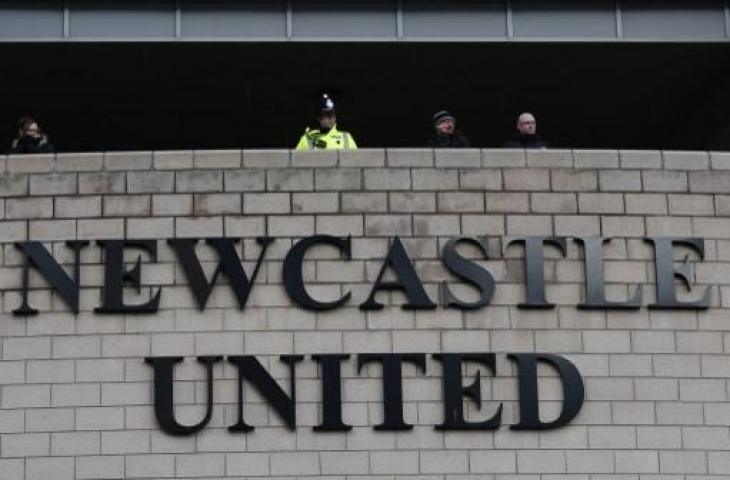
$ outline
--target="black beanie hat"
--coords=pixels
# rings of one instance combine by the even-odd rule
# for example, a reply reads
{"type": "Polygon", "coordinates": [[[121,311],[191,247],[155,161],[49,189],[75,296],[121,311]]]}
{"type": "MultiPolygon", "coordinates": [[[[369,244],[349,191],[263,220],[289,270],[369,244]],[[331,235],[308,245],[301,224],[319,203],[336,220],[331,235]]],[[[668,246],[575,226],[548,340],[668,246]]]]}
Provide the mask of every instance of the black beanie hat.
{"type": "Polygon", "coordinates": [[[445,110],[441,110],[433,115],[433,121],[434,125],[435,125],[446,119],[450,119],[454,122],[456,120],[454,116],[449,112],[445,110]]]}

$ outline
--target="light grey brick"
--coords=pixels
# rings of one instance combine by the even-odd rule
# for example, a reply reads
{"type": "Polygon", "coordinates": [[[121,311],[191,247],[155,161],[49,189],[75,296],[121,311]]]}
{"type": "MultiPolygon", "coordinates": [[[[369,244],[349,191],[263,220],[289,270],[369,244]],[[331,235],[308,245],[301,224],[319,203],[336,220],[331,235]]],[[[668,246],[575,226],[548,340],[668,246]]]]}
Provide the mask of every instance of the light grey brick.
{"type": "Polygon", "coordinates": [[[622,168],[653,169],[660,169],[662,162],[661,151],[631,150],[620,150],[619,154],[622,168]]]}
{"type": "Polygon", "coordinates": [[[692,195],[668,194],[669,210],[670,214],[675,215],[708,215],[712,216],[714,213],[714,200],[712,195],[692,195]]]}
{"type": "Polygon", "coordinates": [[[502,176],[500,170],[485,170],[461,170],[459,174],[460,190],[493,190],[497,191],[502,189],[502,176]]]}
{"type": "Polygon", "coordinates": [[[125,193],[126,189],[126,174],[123,172],[100,172],[96,173],[79,173],[79,194],[102,194],[125,193]]]}
{"type": "Polygon", "coordinates": [[[381,167],[385,166],[385,149],[358,149],[356,150],[341,150],[337,151],[338,155],[339,165],[342,167],[381,167]]]}
{"type": "Polygon", "coordinates": [[[223,234],[223,221],[221,217],[202,217],[200,218],[192,217],[186,218],[175,218],[175,237],[192,237],[196,238],[222,236],[223,234]]]}
{"type": "Polygon", "coordinates": [[[689,177],[689,181],[690,191],[701,193],[730,193],[730,172],[718,171],[714,171],[712,172],[690,172],[689,177]]]}
{"type": "Polygon", "coordinates": [[[233,214],[240,214],[242,210],[242,199],[241,194],[235,193],[217,193],[213,194],[195,194],[194,199],[194,215],[205,216],[210,215],[233,214]]]}
{"type": "Polygon", "coordinates": [[[539,169],[507,169],[503,171],[504,179],[504,188],[507,190],[533,191],[540,190],[550,190],[550,174],[549,170],[539,169]]]}
{"type": "Polygon", "coordinates": [[[709,170],[709,156],[707,152],[668,151],[663,151],[662,153],[664,164],[664,168],[668,170],[709,170]]]}
{"type": "Polygon", "coordinates": [[[578,206],[581,213],[620,214],[624,212],[624,207],[623,196],[619,193],[578,193],[578,206]]]}
{"type": "Polygon", "coordinates": [[[44,457],[40,458],[26,459],[25,476],[25,480],[42,480],[52,478],[55,480],[74,480],[74,459],[69,457],[44,457]]]}
{"type": "Polygon", "coordinates": [[[516,168],[526,166],[526,154],[524,149],[482,149],[482,166],[486,168],[516,168]]]}
{"type": "Polygon", "coordinates": [[[193,194],[161,194],[152,196],[152,215],[157,216],[166,216],[170,215],[175,216],[181,216],[192,215],[193,211],[193,194]]]}
{"type": "Polygon", "coordinates": [[[395,149],[386,149],[387,167],[434,167],[434,151],[431,149],[404,149],[399,148],[395,149]]]}
{"type": "Polygon", "coordinates": [[[223,172],[220,170],[192,170],[176,172],[176,191],[181,193],[192,192],[215,192],[223,190],[223,172]]]}
{"type": "Polygon", "coordinates": [[[666,194],[625,194],[626,210],[626,214],[666,215],[668,211],[666,194]]]}
{"type": "Polygon", "coordinates": [[[389,200],[390,211],[399,213],[416,212],[436,212],[436,195],[432,192],[392,192],[388,194],[389,200]]]}
{"type": "Polygon", "coordinates": [[[329,235],[334,235],[347,236],[345,235],[360,236],[363,234],[363,218],[359,215],[318,215],[316,218],[316,232],[329,235]]]}
{"type": "Polygon", "coordinates": [[[29,234],[30,238],[37,241],[56,240],[60,241],[74,239],[76,235],[76,224],[75,220],[41,220],[29,222],[29,234]]]}
{"type": "Polygon", "coordinates": [[[534,235],[551,235],[553,230],[551,217],[547,215],[513,215],[507,217],[507,234],[511,236],[534,235]]]}
{"type": "Polygon", "coordinates": [[[636,216],[607,216],[601,218],[601,232],[604,237],[643,237],[645,234],[644,218],[636,216]]]}
{"type": "Polygon", "coordinates": [[[267,172],[267,191],[310,191],[314,189],[314,177],[313,170],[309,169],[282,169],[278,170],[271,170],[267,172]]]}
{"type": "Polygon", "coordinates": [[[550,149],[528,149],[526,151],[527,165],[528,167],[551,168],[572,168],[574,160],[573,158],[573,154],[570,150],[550,149]]]}
{"type": "Polygon", "coordinates": [[[615,191],[619,192],[636,191],[641,191],[642,187],[641,178],[641,172],[637,170],[601,170],[599,173],[599,186],[601,191],[615,191]]]}
{"type": "Polygon", "coordinates": [[[240,237],[251,238],[261,236],[265,236],[266,230],[265,220],[264,217],[252,216],[248,215],[243,217],[225,217],[224,222],[225,235],[231,237],[240,237]]]}
{"type": "Polygon", "coordinates": [[[56,218],[80,218],[97,217],[101,216],[102,208],[102,200],[101,196],[96,195],[92,196],[57,197],[55,197],[54,213],[56,218]]]}
{"type": "Polygon", "coordinates": [[[338,161],[338,155],[336,151],[315,150],[311,151],[306,150],[302,151],[298,150],[291,151],[291,167],[307,167],[311,168],[320,167],[333,167],[337,165],[338,161]]]}
{"type": "Polygon", "coordinates": [[[345,168],[329,169],[325,168],[315,170],[315,186],[316,190],[357,190],[361,188],[362,184],[362,175],[360,169],[350,168],[345,168]]]}
{"type": "Polygon", "coordinates": [[[406,169],[364,169],[364,186],[366,190],[409,190],[411,186],[410,170],[406,169]]]}
{"type": "Polygon", "coordinates": [[[241,168],[242,162],[242,154],[241,150],[195,150],[193,153],[194,167],[200,169],[218,169],[241,168]]]}
{"type": "Polygon", "coordinates": [[[127,193],[168,193],[174,191],[174,181],[175,173],[164,171],[136,171],[127,173],[127,193]]]}
{"type": "Polygon", "coordinates": [[[434,149],[435,165],[438,168],[481,168],[481,153],[479,149],[434,149]]]}
{"type": "Polygon", "coordinates": [[[56,174],[37,174],[29,176],[30,188],[30,195],[56,195],[73,194],[77,193],[77,175],[72,173],[62,174],[54,173],[56,174]]]}
{"type": "Polygon", "coordinates": [[[687,172],[678,171],[646,170],[642,172],[642,180],[644,191],[673,192],[684,192],[688,190],[687,176],[687,172]]]}
{"type": "Polygon", "coordinates": [[[531,211],[537,213],[577,213],[577,201],[574,193],[534,193],[530,195],[530,201],[531,211]]]}
{"type": "Polygon", "coordinates": [[[386,212],[388,208],[388,194],[384,192],[356,192],[351,193],[341,193],[341,209],[343,213],[369,213],[386,212]]]}
{"type": "Polygon", "coordinates": [[[322,193],[294,193],[292,196],[292,209],[293,213],[333,213],[338,211],[339,207],[339,193],[331,192],[322,193]]]}
{"type": "Polygon", "coordinates": [[[291,213],[291,201],[289,193],[244,193],[243,205],[244,213],[249,214],[266,214],[287,213],[291,213]]]}
{"type": "Polygon", "coordinates": [[[287,168],[290,164],[290,154],[289,150],[243,150],[243,166],[246,168],[287,168]]]}
{"type": "Polygon", "coordinates": [[[224,170],[224,177],[225,191],[237,192],[262,191],[266,189],[266,170],[242,169],[224,170]]]}
{"type": "Polygon", "coordinates": [[[149,170],[152,168],[152,152],[148,151],[137,151],[133,152],[106,152],[104,155],[105,170],[110,171],[149,170]]]}
{"type": "Polygon", "coordinates": [[[149,195],[109,195],[104,197],[103,204],[103,210],[104,216],[149,216],[151,213],[151,200],[149,195]]]}
{"type": "Polygon", "coordinates": [[[556,191],[593,191],[597,190],[597,172],[589,170],[553,170],[551,173],[551,180],[552,189],[556,191]]]}
{"type": "Polygon", "coordinates": [[[17,219],[48,218],[53,217],[53,201],[52,197],[28,197],[26,198],[12,198],[6,199],[5,206],[5,217],[8,219],[17,219]]]}
{"type": "Polygon", "coordinates": [[[126,226],[127,238],[147,239],[152,238],[172,238],[175,236],[174,219],[170,217],[168,218],[130,218],[126,219],[126,226]]]}
{"type": "Polygon", "coordinates": [[[53,171],[55,164],[55,154],[34,154],[30,155],[26,154],[21,154],[19,155],[8,155],[6,158],[6,171],[11,174],[22,173],[45,173],[53,171]]]}
{"type": "Polygon", "coordinates": [[[283,216],[272,216],[267,219],[267,230],[270,236],[300,237],[314,234],[314,216],[304,215],[293,216],[285,215],[283,216]]]}
{"type": "Polygon", "coordinates": [[[721,216],[730,216],[730,195],[715,195],[715,204],[716,212],[715,210],[716,215],[721,216]]]}
{"type": "Polygon", "coordinates": [[[602,169],[619,168],[619,152],[615,150],[574,150],[573,154],[575,161],[575,168],[589,168],[602,169]]]}
{"type": "Polygon", "coordinates": [[[466,213],[483,212],[485,208],[485,199],[483,193],[473,192],[439,192],[437,195],[438,207],[439,211],[444,212],[466,213]]]}
{"type": "Polygon", "coordinates": [[[459,185],[458,170],[432,169],[413,169],[412,174],[413,190],[457,190],[459,185]]]}
{"type": "Polygon", "coordinates": [[[5,242],[9,242],[22,241],[27,239],[27,226],[25,221],[2,221],[0,224],[0,241],[5,242]]]}
{"type": "Polygon", "coordinates": [[[456,215],[414,215],[413,224],[415,234],[421,236],[435,236],[439,235],[458,236],[460,226],[459,217],[456,215]]]}
{"type": "Polygon", "coordinates": [[[499,192],[497,193],[486,193],[485,198],[485,207],[487,212],[510,213],[526,213],[530,211],[529,194],[525,193],[505,192],[499,192]]]}
{"type": "Polygon", "coordinates": [[[104,162],[103,153],[97,152],[90,152],[86,153],[60,153],[56,154],[56,168],[62,172],[66,171],[73,172],[96,171],[102,170],[104,162]]]}
{"type": "Polygon", "coordinates": [[[710,152],[710,164],[712,170],[730,170],[730,152],[710,152]]]}
{"type": "Polygon", "coordinates": [[[368,236],[382,236],[391,237],[396,235],[407,236],[412,234],[411,215],[365,215],[365,234],[368,236]]]}
{"type": "Polygon", "coordinates": [[[0,174],[0,197],[7,197],[28,195],[29,189],[29,179],[27,175],[17,174],[19,175],[5,174],[0,174]]]}
{"type": "Polygon", "coordinates": [[[157,151],[153,152],[153,165],[155,170],[174,170],[189,169],[193,168],[193,151],[189,150],[182,151],[157,151]]]}

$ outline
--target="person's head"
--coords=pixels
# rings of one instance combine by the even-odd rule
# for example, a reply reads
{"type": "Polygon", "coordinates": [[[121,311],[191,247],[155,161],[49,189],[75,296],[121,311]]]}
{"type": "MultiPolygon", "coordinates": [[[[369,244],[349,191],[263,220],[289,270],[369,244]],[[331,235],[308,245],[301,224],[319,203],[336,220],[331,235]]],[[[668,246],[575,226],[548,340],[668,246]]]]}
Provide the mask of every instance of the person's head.
{"type": "Polygon", "coordinates": [[[332,111],[322,111],[319,116],[319,124],[321,129],[327,129],[327,130],[331,129],[335,126],[336,122],[336,114],[333,109],[332,111]]]}
{"type": "Polygon", "coordinates": [[[321,102],[319,116],[318,116],[320,128],[323,129],[328,130],[333,128],[336,123],[336,114],[334,102],[331,98],[326,92],[321,95],[321,102]]]}
{"type": "Polygon", "coordinates": [[[29,137],[34,139],[38,139],[42,136],[42,132],[39,127],[36,121],[32,118],[28,116],[20,118],[17,124],[18,132],[19,136],[24,137],[29,137]]]}
{"type": "Polygon", "coordinates": [[[433,120],[434,128],[437,134],[453,134],[455,130],[456,123],[456,119],[447,111],[443,110],[438,112],[433,116],[433,120]]]}
{"type": "Polygon", "coordinates": [[[520,114],[517,121],[517,129],[521,135],[534,135],[536,132],[536,121],[535,116],[528,112],[520,114]]]}

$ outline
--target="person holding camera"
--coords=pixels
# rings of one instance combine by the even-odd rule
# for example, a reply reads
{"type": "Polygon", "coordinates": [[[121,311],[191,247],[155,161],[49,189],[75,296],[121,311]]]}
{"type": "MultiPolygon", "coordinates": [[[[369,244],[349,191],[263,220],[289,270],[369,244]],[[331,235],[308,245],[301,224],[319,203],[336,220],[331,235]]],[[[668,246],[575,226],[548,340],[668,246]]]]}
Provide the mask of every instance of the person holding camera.
{"type": "Polygon", "coordinates": [[[319,123],[319,129],[313,129],[307,128],[305,132],[301,137],[296,147],[297,150],[327,150],[350,149],[356,149],[357,146],[354,139],[350,133],[346,131],[337,129],[336,122],[337,118],[334,103],[328,94],[324,93],[321,98],[321,106],[318,119],[319,123]]]}

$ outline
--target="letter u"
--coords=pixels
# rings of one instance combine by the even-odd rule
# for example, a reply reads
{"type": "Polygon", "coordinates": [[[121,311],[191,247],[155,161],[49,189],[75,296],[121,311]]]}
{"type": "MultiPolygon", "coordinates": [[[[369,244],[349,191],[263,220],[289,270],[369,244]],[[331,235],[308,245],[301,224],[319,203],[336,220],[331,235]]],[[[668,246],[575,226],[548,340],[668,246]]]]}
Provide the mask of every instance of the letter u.
{"type": "Polygon", "coordinates": [[[206,413],[203,419],[197,424],[188,426],[178,423],[175,418],[174,409],[173,378],[174,366],[183,360],[183,357],[145,357],[145,362],[151,365],[154,370],[154,404],[156,418],[162,430],[172,435],[180,436],[193,434],[205,427],[211,419],[213,404],[213,365],[221,360],[222,356],[201,356],[196,359],[206,367],[207,402],[206,413]]]}

